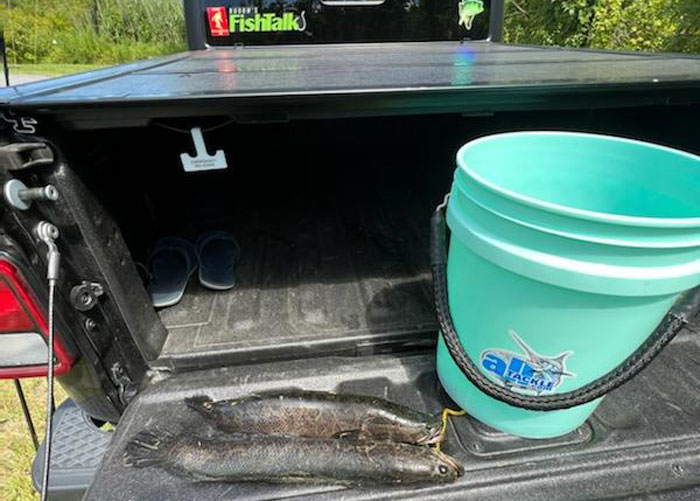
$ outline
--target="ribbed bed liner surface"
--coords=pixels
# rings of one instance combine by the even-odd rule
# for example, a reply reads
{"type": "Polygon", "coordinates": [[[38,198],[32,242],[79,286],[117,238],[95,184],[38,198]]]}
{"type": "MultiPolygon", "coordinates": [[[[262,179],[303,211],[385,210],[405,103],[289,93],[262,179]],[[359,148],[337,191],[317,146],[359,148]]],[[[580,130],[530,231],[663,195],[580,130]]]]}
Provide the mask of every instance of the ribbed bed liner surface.
{"type": "Polygon", "coordinates": [[[428,257],[428,222],[436,197],[425,189],[418,191],[404,185],[390,187],[377,181],[366,183],[363,188],[350,186],[321,190],[310,188],[284,201],[284,207],[255,204],[239,215],[206,223],[233,232],[241,242],[242,258],[237,268],[237,287],[224,292],[206,290],[194,280],[190,284],[181,303],[158,312],[170,333],[160,360],[182,365],[195,364],[199,355],[218,356],[227,362],[288,358],[310,353],[316,356],[326,354],[355,354],[359,350],[377,350],[384,346],[433,342],[437,330],[433,312],[428,257]]]}
{"type": "Polygon", "coordinates": [[[86,498],[92,500],[183,499],[261,500],[265,499],[346,500],[486,500],[515,499],[522,501],[589,499],[614,499],[680,501],[697,500],[700,493],[700,341],[698,332],[685,331],[638,377],[606,397],[593,416],[584,425],[566,436],[545,440],[528,440],[500,433],[472,419],[459,416],[450,420],[445,449],[463,464],[467,473],[454,484],[441,486],[347,489],[335,486],[317,486],[203,482],[197,483],[168,473],[158,468],[137,469],[126,467],[122,460],[125,444],[142,429],[155,428],[166,431],[207,434],[209,429],[200,416],[186,407],[183,398],[205,393],[216,399],[236,398],[246,394],[283,388],[298,388],[375,395],[433,414],[449,403],[436,380],[433,352],[405,357],[386,355],[363,357],[334,357],[260,364],[255,367],[230,367],[179,374],[142,392],[128,408],[86,498]]]}

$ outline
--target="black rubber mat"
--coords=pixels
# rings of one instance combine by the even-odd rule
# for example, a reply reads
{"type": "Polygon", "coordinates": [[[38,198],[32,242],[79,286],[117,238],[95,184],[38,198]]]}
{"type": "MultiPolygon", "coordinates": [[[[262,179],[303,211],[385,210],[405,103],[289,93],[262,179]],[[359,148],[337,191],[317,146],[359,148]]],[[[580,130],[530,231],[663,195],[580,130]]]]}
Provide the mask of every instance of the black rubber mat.
{"type": "MultiPolygon", "coordinates": [[[[360,188],[345,186],[342,179],[324,180],[324,190],[312,187],[296,196],[284,195],[282,208],[268,204],[251,205],[239,216],[213,219],[195,213],[196,225],[229,229],[239,240],[243,255],[237,269],[237,287],[225,292],[206,290],[194,278],[179,305],[158,312],[169,333],[159,363],[196,366],[199,355],[213,353],[227,363],[289,358],[310,353],[315,355],[366,353],[406,344],[433,343],[437,329],[433,311],[428,258],[428,221],[437,197],[424,193],[417,198],[411,187],[397,185],[388,190],[385,182],[360,188]]],[[[201,211],[206,203],[193,203],[201,211]]]]}
{"type": "MultiPolygon", "coordinates": [[[[113,432],[100,429],[81,409],[73,400],[69,399],[59,405],[53,416],[54,432],[52,442],[49,487],[49,499],[62,500],[81,499],[90,484],[97,469],[112,439],[113,432]]],[[[43,441],[32,464],[32,480],[35,490],[40,491],[43,472],[43,461],[46,442],[43,441]]]]}
{"type": "Polygon", "coordinates": [[[333,357],[213,370],[177,375],[143,392],[128,408],[119,425],[117,434],[88,494],[89,500],[166,499],[274,499],[300,497],[311,500],[408,499],[533,500],[610,499],[691,500],[700,490],[700,337],[696,332],[685,331],[636,379],[607,396],[591,419],[570,435],[550,440],[527,440],[500,433],[469,418],[452,418],[445,449],[463,463],[467,472],[456,484],[415,489],[397,488],[342,490],[333,486],[312,487],[259,484],[193,483],[155,468],[137,469],[124,466],[122,459],[125,443],[144,427],[153,426],[173,431],[182,429],[206,434],[208,428],[200,416],[187,409],[182,400],[187,396],[206,393],[217,399],[233,397],[257,391],[292,387],[377,395],[424,411],[437,412],[447,404],[436,379],[432,353],[403,357],[388,355],[352,358],[333,357]]]}

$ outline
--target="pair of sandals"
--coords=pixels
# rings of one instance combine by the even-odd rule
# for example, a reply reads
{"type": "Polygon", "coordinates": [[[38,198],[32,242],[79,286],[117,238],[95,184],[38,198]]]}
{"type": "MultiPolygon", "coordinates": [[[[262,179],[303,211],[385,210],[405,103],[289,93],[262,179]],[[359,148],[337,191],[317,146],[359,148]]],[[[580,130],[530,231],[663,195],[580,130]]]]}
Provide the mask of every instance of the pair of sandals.
{"type": "Polygon", "coordinates": [[[209,231],[199,236],[194,245],[188,241],[177,237],[164,237],[157,241],[148,261],[148,268],[150,280],[147,289],[155,307],[166,307],[175,305],[182,299],[187,285],[193,273],[198,270],[199,280],[202,285],[210,289],[222,291],[231,289],[236,285],[235,267],[240,258],[240,248],[236,239],[231,233],[220,231],[209,231]]]}

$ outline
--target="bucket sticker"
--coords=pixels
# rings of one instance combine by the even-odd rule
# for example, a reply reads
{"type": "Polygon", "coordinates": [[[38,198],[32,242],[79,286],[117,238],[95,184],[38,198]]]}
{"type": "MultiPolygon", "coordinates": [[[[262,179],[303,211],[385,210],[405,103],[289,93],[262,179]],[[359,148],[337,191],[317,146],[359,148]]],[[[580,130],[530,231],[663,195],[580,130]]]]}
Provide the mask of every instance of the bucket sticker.
{"type": "Polygon", "coordinates": [[[522,340],[514,330],[508,330],[513,340],[521,347],[523,354],[500,349],[489,349],[482,351],[481,360],[482,367],[492,375],[507,388],[512,390],[516,389],[521,393],[529,393],[538,395],[553,392],[563,381],[565,377],[573,378],[577,376],[566,370],[565,361],[574,351],[567,351],[553,357],[548,357],[538,354],[522,340]]]}
{"type": "Polygon", "coordinates": [[[473,22],[476,16],[484,12],[484,2],[481,0],[460,0],[458,5],[459,25],[463,25],[467,30],[471,30],[473,22]]]}

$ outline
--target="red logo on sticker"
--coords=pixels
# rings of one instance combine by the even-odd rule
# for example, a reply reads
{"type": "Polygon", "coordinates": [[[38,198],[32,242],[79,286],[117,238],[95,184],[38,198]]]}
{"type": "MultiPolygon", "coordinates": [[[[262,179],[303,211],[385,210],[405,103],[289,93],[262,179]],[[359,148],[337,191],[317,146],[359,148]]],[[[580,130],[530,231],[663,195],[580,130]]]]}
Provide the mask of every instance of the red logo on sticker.
{"type": "Polygon", "coordinates": [[[229,36],[229,22],[227,14],[227,9],[224,7],[208,7],[207,10],[210,32],[213,37],[224,37],[229,36]]]}

